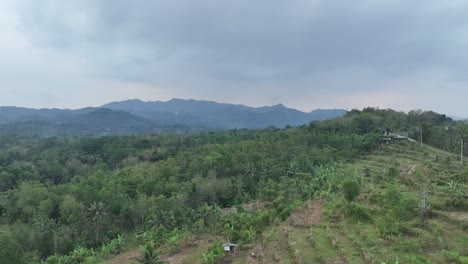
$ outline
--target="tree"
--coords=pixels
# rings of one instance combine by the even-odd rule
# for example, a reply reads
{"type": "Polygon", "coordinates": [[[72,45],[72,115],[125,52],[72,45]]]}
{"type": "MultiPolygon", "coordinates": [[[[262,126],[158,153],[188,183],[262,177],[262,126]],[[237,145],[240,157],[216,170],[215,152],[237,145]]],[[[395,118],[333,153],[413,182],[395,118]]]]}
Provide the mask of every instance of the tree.
{"type": "Polygon", "coordinates": [[[414,173],[414,178],[416,181],[416,186],[419,190],[418,189],[419,197],[419,203],[418,207],[423,224],[427,224],[427,218],[432,207],[428,200],[430,192],[432,188],[432,176],[429,171],[428,166],[424,166],[424,167],[416,169],[414,173]]]}
{"type": "Polygon", "coordinates": [[[93,225],[93,231],[95,234],[95,240],[93,244],[98,245],[100,241],[100,236],[101,230],[104,225],[104,219],[107,214],[107,210],[105,204],[101,202],[94,202],[94,203],[90,205],[88,209],[93,225]]]}
{"type": "Polygon", "coordinates": [[[463,165],[464,146],[464,143],[465,139],[468,135],[468,125],[466,124],[459,124],[456,128],[457,133],[460,139],[460,161],[463,165]]]}
{"type": "Polygon", "coordinates": [[[417,134],[417,138],[420,143],[421,147],[423,143],[423,133],[422,120],[424,112],[420,109],[417,110],[413,110],[408,113],[409,118],[414,122],[415,121],[414,119],[418,120],[417,121],[417,125],[416,130],[417,134]]]}

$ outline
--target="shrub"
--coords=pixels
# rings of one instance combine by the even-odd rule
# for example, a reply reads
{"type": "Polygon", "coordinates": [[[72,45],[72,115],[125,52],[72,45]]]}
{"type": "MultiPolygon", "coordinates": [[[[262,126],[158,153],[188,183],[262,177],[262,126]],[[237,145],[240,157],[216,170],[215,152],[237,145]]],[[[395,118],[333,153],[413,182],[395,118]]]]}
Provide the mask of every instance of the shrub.
{"type": "Polygon", "coordinates": [[[459,262],[462,264],[468,264],[468,256],[460,256],[459,258],[459,262]]]}
{"type": "Polygon", "coordinates": [[[105,255],[112,254],[119,254],[122,249],[125,243],[125,239],[123,235],[118,235],[118,237],[110,242],[102,245],[100,249],[101,254],[105,255]]]}
{"type": "Polygon", "coordinates": [[[459,253],[457,252],[446,250],[442,250],[442,256],[443,256],[447,259],[452,261],[456,261],[459,257],[459,253]]]}
{"type": "Polygon", "coordinates": [[[397,235],[401,233],[402,226],[400,222],[391,215],[387,214],[384,217],[380,218],[376,221],[376,224],[379,230],[381,236],[384,237],[391,235],[397,235]]]}
{"type": "Polygon", "coordinates": [[[352,204],[351,206],[350,204],[349,212],[356,220],[365,222],[371,220],[371,218],[367,212],[366,208],[358,204],[352,204]]]}
{"type": "Polygon", "coordinates": [[[95,254],[94,250],[79,246],[77,246],[73,251],[70,256],[72,260],[76,263],[84,262],[85,259],[89,257],[93,257],[95,254]]]}
{"type": "Polygon", "coordinates": [[[399,176],[399,172],[398,171],[395,167],[391,167],[390,169],[389,167],[388,174],[389,179],[394,179],[398,177],[399,176]]]}
{"type": "Polygon", "coordinates": [[[359,183],[355,180],[347,180],[343,182],[343,184],[344,196],[346,200],[350,202],[354,200],[360,193],[360,187],[359,183]]]}
{"type": "Polygon", "coordinates": [[[223,247],[219,244],[216,244],[207,250],[209,251],[205,254],[203,254],[203,263],[206,264],[215,264],[219,262],[224,256],[225,255],[223,247]]]}
{"type": "Polygon", "coordinates": [[[138,262],[144,264],[159,264],[163,262],[160,259],[159,253],[155,251],[153,247],[153,243],[149,242],[145,244],[144,249],[142,256],[142,257],[137,259],[138,262]]]}

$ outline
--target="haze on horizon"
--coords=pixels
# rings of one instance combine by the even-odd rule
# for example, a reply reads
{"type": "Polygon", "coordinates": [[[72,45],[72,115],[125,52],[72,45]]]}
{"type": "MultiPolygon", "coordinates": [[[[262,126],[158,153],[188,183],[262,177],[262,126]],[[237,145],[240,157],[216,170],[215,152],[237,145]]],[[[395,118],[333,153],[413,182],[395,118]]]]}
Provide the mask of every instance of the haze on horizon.
{"type": "Polygon", "coordinates": [[[164,101],[174,98],[189,98],[258,106],[282,103],[289,107],[305,111],[321,108],[360,108],[370,106],[400,110],[425,109],[456,116],[468,117],[466,105],[468,94],[468,2],[459,0],[447,1],[360,0],[347,2],[332,0],[277,0],[271,1],[163,0],[153,1],[97,0],[68,1],[54,0],[1,0],[0,7],[0,105],[36,107],[78,108],[88,106],[98,106],[112,101],[138,98],[143,100],[164,101]]]}

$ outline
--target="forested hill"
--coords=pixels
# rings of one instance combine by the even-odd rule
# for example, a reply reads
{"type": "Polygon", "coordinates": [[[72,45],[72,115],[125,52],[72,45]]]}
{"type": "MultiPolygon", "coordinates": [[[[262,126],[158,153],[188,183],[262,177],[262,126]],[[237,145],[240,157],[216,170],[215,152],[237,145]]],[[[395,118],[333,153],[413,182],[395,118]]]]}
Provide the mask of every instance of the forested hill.
{"type": "Polygon", "coordinates": [[[340,109],[326,110],[318,109],[308,113],[285,107],[281,104],[272,106],[266,106],[257,108],[240,105],[229,104],[206,101],[175,99],[165,102],[158,101],[150,102],[144,102],[140,100],[130,100],[110,103],[102,106],[109,109],[125,111],[152,120],[162,121],[173,120],[178,123],[191,124],[199,124],[227,128],[265,128],[269,126],[284,127],[288,125],[294,126],[306,124],[312,121],[334,118],[345,114],[346,110],[340,109]]]}
{"type": "Polygon", "coordinates": [[[265,264],[277,256],[296,260],[300,263],[334,263],[339,260],[343,263],[429,263],[444,263],[453,258],[455,263],[467,256],[466,225],[460,220],[442,221],[441,215],[464,214],[468,211],[466,195],[468,168],[459,162],[460,139],[468,134],[467,126],[437,113],[415,111],[408,113],[368,108],[361,111],[354,110],[341,117],[283,129],[271,127],[257,130],[238,129],[198,134],[133,135],[129,136],[30,138],[12,134],[0,137],[0,263],[99,263],[127,250],[135,250],[154,262],[159,256],[165,260],[200,243],[201,251],[185,263],[216,263],[225,257],[220,245],[227,240],[238,244],[242,260],[252,255],[248,243],[265,245],[265,264]],[[286,239],[274,236],[273,228],[285,221],[293,223],[295,211],[318,202],[320,217],[296,232],[306,235],[295,238],[293,233],[288,233],[286,239]],[[410,141],[382,144],[381,137],[383,130],[403,132],[417,140],[422,135],[423,146],[410,141]],[[339,230],[369,230],[354,239],[339,230]],[[300,254],[310,251],[318,254],[310,259],[300,254]],[[430,148],[426,145],[433,145],[447,151],[430,148]],[[333,259],[326,259],[328,253],[334,255],[333,259]]]}
{"type": "Polygon", "coordinates": [[[204,101],[174,99],[167,102],[145,102],[138,100],[132,100],[110,103],[98,108],[90,107],[76,110],[60,109],[34,109],[15,107],[0,107],[0,133],[32,135],[45,137],[62,136],[87,136],[124,135],[154,133],[193,133],[205,131],[216,131],[237,128],[265,128],[271,126],[282,128],[288,125],[295,126],[306,124],[315,120],[323,120],[336,117],[345,114],[346,110],[316,110],[306,113],[280,105],[255,108],[245,106],[204,101]]]}

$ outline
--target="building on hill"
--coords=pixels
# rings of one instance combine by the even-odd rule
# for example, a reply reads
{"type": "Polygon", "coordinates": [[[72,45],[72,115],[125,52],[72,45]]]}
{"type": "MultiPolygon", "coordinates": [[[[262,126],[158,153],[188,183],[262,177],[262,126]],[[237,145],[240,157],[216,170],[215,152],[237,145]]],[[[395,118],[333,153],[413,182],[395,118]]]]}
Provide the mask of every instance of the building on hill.
{"type": "Polygon", "coordinates": [[[383,143],[387,144],[392,143],[395,141],[402,140],[410,140],[408,137],[408,133],[404,132],[397,133],[393,133],[393,131],[387,129],[383,131],[382,134],[381,138],[383,143]]]}

